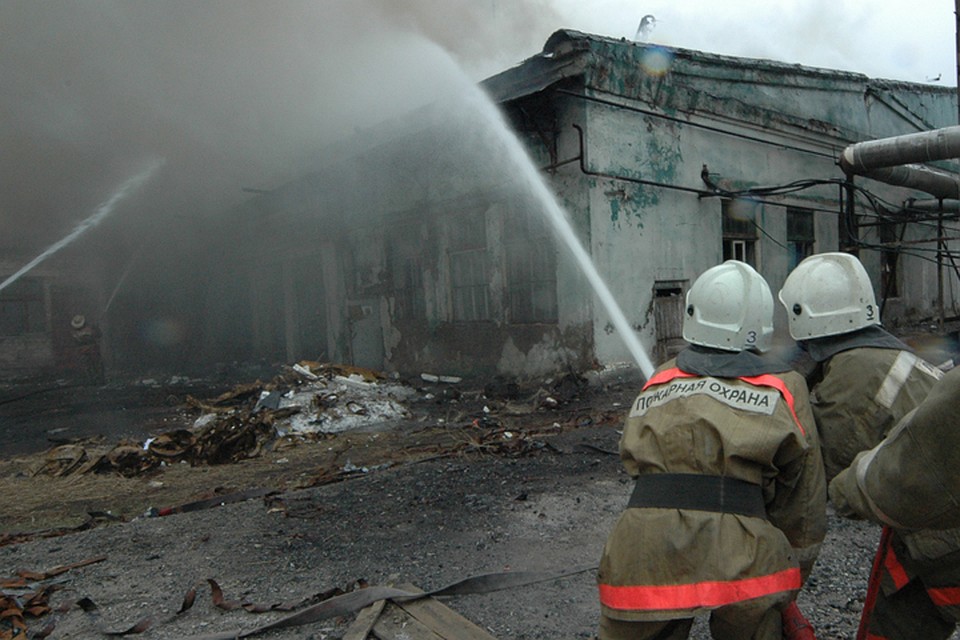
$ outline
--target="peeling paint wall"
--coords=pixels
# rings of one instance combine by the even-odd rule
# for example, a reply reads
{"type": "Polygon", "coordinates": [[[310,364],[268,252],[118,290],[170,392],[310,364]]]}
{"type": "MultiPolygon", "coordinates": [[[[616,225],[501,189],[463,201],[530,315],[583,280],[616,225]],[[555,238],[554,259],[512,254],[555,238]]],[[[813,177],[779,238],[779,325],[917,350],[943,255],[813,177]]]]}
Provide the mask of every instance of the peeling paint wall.
{"type": "MultiPolygon", "coordinates": [[[[715,183],[730,191],[809,179],[844,179],[835,162],[840,150],[852,142],[954,124],[956,93],[923,86],[871,80],[860,75],[678,51],[657,68],[645,59],[658,52],[655,48],[587,36],[586,43],[574,41],[570,50],[591,49],[583,92],[586,171],[604,175],[587,177],[593,256],[644,344],[653,352],[656,334],[653,318],[653,284],[660,281],[692,282],[700,272],[722,260],[721,199],[691,192],[697,189],[708,190],[699,173],[706,168],[715,183]]],[[[784,196],[758,199],[748,205],[757,226],[755,263],[776,293],[790,269],[786,217],[788,207],[813,210],[816,233],[815,252],[837,250],[840,244],[838,185],[826,185],[784,196]]],[[[936,311],[930,289],[936,282],[935,266],[924,260],[904,258],[902,294],[916,299],[906,305],[891,304],[917,316],[936,311]]],[[[602,363],[628,359],[627,351],[600,309],[596,311],[594,332],[597,354],[602,363]]],[[[874,193],[892,203],[923,195],[858,178],[874,193]]],[[[880,270],[878,252],[863,250],[860,254],[878,287],[880,270]]],[[[917,224],[907,230],[906,239],[930,237],[930,229],[917,224]]],[[[861,228],[862,240],[877,243],[876,228],[861,228]]],[[[863,198],[857,202],[859,214],[874,215],[863,198]]],[[[785,332],[785,317],[778,305],[775,324],[785,332]]],[[[949,275],[948,293],[958,286],[955,276],[949,275]]],[[[557,55],[566,48],[562,42],[556,48],[557,55]]]]}

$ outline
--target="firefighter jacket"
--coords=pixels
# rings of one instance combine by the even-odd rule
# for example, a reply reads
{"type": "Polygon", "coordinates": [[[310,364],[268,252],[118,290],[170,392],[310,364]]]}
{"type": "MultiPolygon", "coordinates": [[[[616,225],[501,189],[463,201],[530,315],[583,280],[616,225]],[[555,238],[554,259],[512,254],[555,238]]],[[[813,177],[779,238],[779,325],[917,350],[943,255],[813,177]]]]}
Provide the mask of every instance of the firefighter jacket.
{"type": "MultiPolygon", "coordinates": [[[[912,353],[906,345],[877,326],[846,335],[809,341],[806,347],[811,356],[821,362],[822,378],[812,387],[810,400],[819,430],[828,482],[852,464],[857,455],[878,445],[900,420],[919,405],[944,373],[912,353]]],[[[954,551],[960,551],[960,529],[947,532],[898,532],[909,551],[909,556],[918,561],[934,560],[954,551]]]]}
{"type": "MultiPolygon", "coordinates": [[[[812,388],[811,401],[821,435],[828,480],[842,475],[855,481],[869,466],[870,452],[896,429],[901,433],[916,415],[915,411],[938,384],[944,373],[913,354],[906,347],[878,328],[871,332],[880,342],[873,342],[861,333],[847,342],[841,337],[826,351],[814,347],[811,354],[823,359],[823,379],[812,388]]],[[[960,619],[960,528],[934,530],[930,528],[894,527],[890,549],[884,561],[880,586],[889,597],[918,578],[927,590],[931,600],[949,619],[960,619]]],[[[885,491],[895,492],[896,488],[910,486],[920,476],[908,475],[907,468],[876,467],[872,476],[875,490],[881,483],[885,491]]],[[[843,516],[857,515],[850,502],[839,490],[845,480],[831,491],[837,513],[843,516]]],[[[925,465],[932,471],[929,459],[918,455],[912,466],[925,465]]],[[[916,502],[913,508],[929,510],[928,516],[935,516],[932,506],[943,501],[935,501],[930,507],[916,502]]],[[[942,447],[956,439],[946,438],[938,445],[942,447]]],[[[922,415],[933,415],[926,409],[922,415]]]]}
{"type": "Polygon", "coordinates": [[[804,345],[811,356],[820,363],[820,379],[811,384],[810,401],[819,431],[828,482],[851,463],[858,453],[875,447],[899,420],[922,401],[942,374],[940,370],[913,354],[906,345],[879,327],[870,327],[859,332],[808,341],[804,345]]]}
{"type": "Polygon", "coordinates": [[[830,497],[840,515],[865,518],[905,531],[921,529],[942,529],[960,526],[960,437],[960,368],[955,368],[945,375],[919,407],[904,418],[879,445],[859,455],[851,466],[839,474],[830,484],[830,497]]]}
{"type": "Polygon", "coordinates": [[[759,598],[769,598],[771,606],[791,600],[814,564],[826,527],[826,491],[820,447],[804,380],[800,375],[748,352],[734,354],[689,347],[652,376],[632,405],[620,442],[620,454],[626,471],[636,480],[633,497],[609,536],[602,555],[598,577],[602,614],[620,620],[660,620],[692,617],[699,612],[759,598]]]}

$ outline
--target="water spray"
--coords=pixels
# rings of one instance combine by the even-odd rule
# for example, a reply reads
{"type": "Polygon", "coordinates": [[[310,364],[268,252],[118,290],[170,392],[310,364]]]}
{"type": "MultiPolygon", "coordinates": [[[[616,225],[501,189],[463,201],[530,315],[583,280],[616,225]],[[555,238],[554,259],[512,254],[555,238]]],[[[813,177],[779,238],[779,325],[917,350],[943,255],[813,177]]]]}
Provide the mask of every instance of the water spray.
{"type": "Polygon", "coordinates": [[[110,295],[100,315],[105,315],[110,308],[114,300],[133,268],[135,263],[140,255],[140,250],[138,249],[133,258],[128,262],[110,295]]]}
{"type": "Polygon", "coordinates": [[[0,284],[0,291],[11,285],[31,270],[51,256],[70,244],[87,231],[96,226],[113,211],[118,202],[143,185],[162,165],[163,160],[153,162],[146,170],[124,182],[116,192],[96,209],[94,213],[75,227],[73,231],[62,239],[52,245],[0,284]]]}
{"type": "Polygon", "coordinates": [[[567,247],[608,314],[610,319],[645,378],[649,379],[655,371],[655,367],[604,280],[574,231],[565,212],[548,186],[540,171],[535,165],[494,102],[477,85],[469,84],[482,115],[506,147],[507,156],[516,171],[516,175],[543,206],[543,212],[559,237],[567,247]]]}

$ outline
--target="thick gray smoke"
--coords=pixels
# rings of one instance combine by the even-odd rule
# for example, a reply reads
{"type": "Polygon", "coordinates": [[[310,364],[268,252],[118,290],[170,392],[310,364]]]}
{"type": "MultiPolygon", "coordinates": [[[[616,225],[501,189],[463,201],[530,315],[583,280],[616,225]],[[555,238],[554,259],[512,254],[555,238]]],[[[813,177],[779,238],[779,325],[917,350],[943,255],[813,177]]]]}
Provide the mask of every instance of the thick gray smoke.
{"type": "Polygon", "coordinates": [[[4,0],[0,5],[0,167],[0,264],[4,278],[42,254],[48,262],[103,263],[103,313],[109,308],[113,335],[160,347],[160,352],[143,354],[143,361],[169,354],[169,347],[190,348],[177,329],[192,321],[167,322],[164,309],[198,314],[192,293],[203,291],[197,277],[204,272],[205,239],[220,230],[208,221],[252,196],[250,191],[270,190],[304,174],[330,143],[429,102],[462,83],[465,72],[474,82],[534,54],[561,21],[545,0],[204,0],[47,0],[4,0]],[[82,237],[73,231],[132,177],[159,161],[164,166],[82,237]],[[175,251],[197,261],[173,273],[168,257],[175,251]],[[70,237],[70,250],[52,255],[70,237]]]}
{"type": "MultiPolygon", "coordinates": [[[[304,160],[335,138],[434,97],[443,88],[447,62],[423,41],[423,37],[447,51],[475,81],[508,67],[537,51],[553,30],[564,27],[592,30],[603,35],[631,37],[644,13],[658,16],[652,40],[665,44],[845,68],[844,62],[872,55],[862,39],[881,37],[881,14],[896,11],[863,4],[839,11],[825,0],[772,9],[770,3],[715,5],[707,18],[706,3],[668,3],[655,0],[643,5],[616,0],[293,0],[83,0],[4,0],[0,5],[0,172],[0,246],[33,253],[69,231],[131,174],[158,157],[166,159],[164,171],[114,223],[133,218],[170,228],[242,199],[242,188],[270,188],[302,170],[304,160]],[[777,21],[783,13],[791,31],[777,21]]],[[[884,53],[908,63],[911,52],[900,51],[904,43],[885,39],[884,53]]],[[[909,39],[917,54],[926,39],[920,30],[909,39]]],[[[924,75],[950,74],[950,69],[930,68],[924,75]]]]}
{"type": "Polygon", "coordinates": [[[418,37],[421,33],[452,53],[478,79],[537,51],[556,21],[543,3],[491,0],[286,0],[271,2],[244,0],[85,0],[5,0],[0,6],[0,114],[0,169],[4,178],[0,196],[0,246],[32,253],[69,231],[136,170],[157,157],[166,159],[164,170],[113,222],[118,226],[135,218],[146,227],[130,226],[133,236],[153,225],[176,226],[245,198],[242,188],[271,188],[300,170],[305,159],[329,142],[395,112],[429,100],[443,86],[446,63],[418,37]]]}
{"type": "MultiPolygon", "coordinates": [[[[149,317],[155,307],[190,309],[191,277],[155,266],[174,248],[205,259],[205,234],[218,233],[210,218],[251,197],[250,191],[273,189],[308,172],[329,145],[360,130],[429,102],[462,85],[464,72],[474,82],[534,55],[553,31],[566,26],[617,37],[631,37],[644,14],[657,15],[651,42],[719,51],[707,44],[682,39],[710,29],[693,27],[692,6],[657,1],[623,10],[620,0],[276,0],[1,0],[0,7],[0,225],[0,277],[7,276],[69,235],[131,177],[160,161],[164,166],[89,232],[77,238],[71,259],[83,261],[86,252],[107,258],[104,306],[118,315],[130,309],[149,317]],[[146,291],[145,281],[152,285],[146,299],[131,299],[128,292],[146,291]],[[159,295],[182,297],[174,300],[153,300],[159,295]]],[[[773,33],[741,55],[768,55],[763,43],[782,43],[773,33]]],[[[750,40],[726,26],[719,38],[729,41],[750,40]]],[[[805,43],[816,25],[811,23],[796,40],[805,43]]],[[[176,330],[170,339],[156,344],[175,344],[176,330]]],[[[123,324],[117,317],[112,324],[120,332],[123,324]]],[[[803,26],[799,13],[791,22],[803,26]]]]}

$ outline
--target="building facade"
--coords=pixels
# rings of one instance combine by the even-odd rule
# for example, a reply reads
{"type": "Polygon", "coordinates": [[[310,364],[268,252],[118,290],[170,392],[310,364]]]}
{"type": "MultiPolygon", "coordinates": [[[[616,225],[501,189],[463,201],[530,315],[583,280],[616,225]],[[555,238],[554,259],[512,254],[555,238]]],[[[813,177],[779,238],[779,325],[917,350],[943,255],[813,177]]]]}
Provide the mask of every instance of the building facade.
{"type": "MultiPolygon", "coordinates": [[[[754,264],[776,291],[794,265],[811,253],[840,250],[856,251],[872,274],[887,326],[956,314],[957,275],[947,259],[957,224],[948,199],[921,212],[910,203],[933,200],[929,194],[843,173],[838,166],[839,154],[852,143],[947,127],[957,120],[956,92],[945,88],[871,79],[859,74],[685,51],[560,30],[550,38],[541,53],[481,84],[526,151],[526,160],[518,160],[498,121],[477,97],[452,105],[437,105],[359,136],[326,155],[315,173],[255,198],[235,212],[240,235],[269,247],[260,264],[233,265],[222,274],[236,288],[233,308],[251,308],[251,321],[232,335],[247,335],[250,354],[285,359],[325,359],[410,373],[533,377],[632,360],[621,331],[552,218],[535,182],[541,178],[645,350],[657,362],[679,346],[684,294],[700,272],[730,257],[754,264]],[[231,279],[242,268],[247,279],[231,279]]],[[[955,173],[953,161],[935,163],[938,170],[955,173]]]]}
{"type": "MultiPolygon", "coordinates": [[[[859,142],[937,129],[957,123],[957,95],[951,88],[872,79],[859,74],[668,48],[559,30],[540,53],[480,84],[463,87],[456,100],[431,105],[407,116],[345,138],[341,144],[324,150],[301,178],[257,195],[209,223],[203,259],[170,257],[194,270],[190,283],[203,300],[187,314],[192,347],[183,356],[195,364],[238,360],[341,362],[407,374],[538,377],[633,361],[627,330],[656,363],[679,348],[685,293],[700,272],[731,257],[752,263],[777,291],[794,265],[811,253],[842,250],[857,252],[873,277],[886,326],[956,316],[958,281],[954,260],[957,199],[847,174],[837,165],[844,148],[859,142]]],[[[933,169],[956,176],[956,160],[932,162],[933,169]]],[[[775,325],[785,335],[785,319],[778,307],[775,325]]]]}

